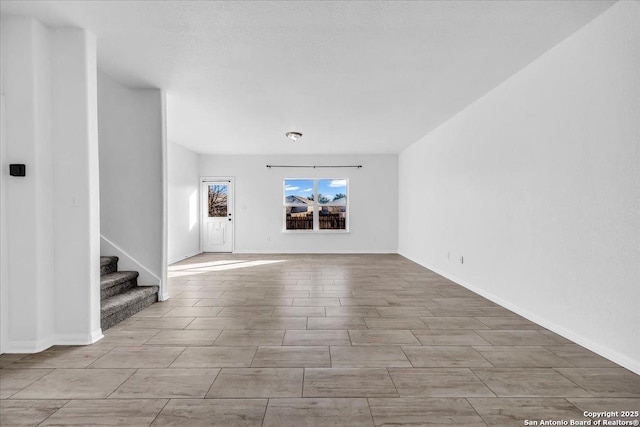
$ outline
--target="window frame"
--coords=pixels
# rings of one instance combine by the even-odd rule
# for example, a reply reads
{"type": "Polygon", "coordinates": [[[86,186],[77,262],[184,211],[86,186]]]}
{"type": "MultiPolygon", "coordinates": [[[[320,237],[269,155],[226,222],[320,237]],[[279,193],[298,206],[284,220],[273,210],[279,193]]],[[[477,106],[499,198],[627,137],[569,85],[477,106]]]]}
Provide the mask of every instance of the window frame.
{"type": "Polygon", "coordinates": [[[350,234],[350,211],[349,207],[350,201],[349,189],[350,185],[348,178],[301,178],[285,177],[282,182],[282,198],[283,196],[282,211],[283,233],[302,234],[350,234]],[[313,181],[313,203],[309,205],[312,209],[313,215],[313,229],[302,229],[298,230],[286,228],[287,224],[287,207],[297,206],[296,205],[287,203],[286,187],[289,180],[304,181],[313,181]],[[340,180],[346,182],[346,203],[342,205],[330,203],[320,204],[318,195],[319,189],[319,180],[340,180]],[[345,229],[320,229],[320,211],[322,207],[333,207],[331,206],[345,207],[345,229]]]}

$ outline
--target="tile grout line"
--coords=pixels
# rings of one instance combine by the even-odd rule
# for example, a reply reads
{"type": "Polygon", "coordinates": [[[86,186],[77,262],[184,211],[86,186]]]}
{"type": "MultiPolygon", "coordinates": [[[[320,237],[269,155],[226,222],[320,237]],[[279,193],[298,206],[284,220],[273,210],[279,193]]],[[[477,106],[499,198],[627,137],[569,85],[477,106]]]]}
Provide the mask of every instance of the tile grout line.
{"type": "Polygon", "coordinates": [[[410,329],[409,330],[414,338],[420,345],[420,346],[424,346],[424,345],[416,335],[415,336],[414,330],[410,329]]]}
{"type": "Polygon", "coordinates": [[[473,368],[469,367],[467,367],[478,380],[494,395],[494,397],[498,398],[501,396],[498,396],[496,392],[477,375],[473,368]]]}
{"type": "Polygon", "coordinates": [[[266,420],[266,415],[271,398],[267,398],[267,400],[264,411],[261,424],[261,427],[264,426],[265,418],[266,420]]]}
{"type": "MultiPolygon", "coordinates": [[[[474,411],[482,421],[484,424],[488,426],[489,425],[487,422],[473,405],[469,400],[469,397],[465,397],[464,399],[474,411]]],[[[497,396],[495,399],[499,399],[497,396]]]]}
{"type": "MultiPolygon", "coordinates": [[[[37,378],[30,382],[24,387],[11,394],[7,397],[0,400],[8,400],[12,398],[15,395],[19,393],[31,385],[45,377],[53,373],[58,369],[56,368],[25,368],[28,369],[50,369],[51,371],[45,374],[38,378],[37,378]]],[[[4,369],[21,369],[19,368],[1,368],[4,369]]]]}
{"type": "MultiPolygon", "coordinates": [[[[595,395],[590,391],[586,389],[565,375],[556,368],[553,367],[549,369],[551,369],[561,376],[566,379],[570,382],[575,385],[580,389],[584,391],[593,397],[599,397],[595,395]]],[[[567,368],[570,369],[581,369],[579,368],[567,368]]],[[[569,396],[572,397],[578,397],[576,396],[569,396]]]]}
{"type": "Polygon", "coordinates": [[[253,366],[252,366],[256,356],[261,346],[256,346],[256,349],[252,358],[251,362],[249,364],[248,368],[253,368],[253,366]]]}
{"type": "Polygon", "coordinates": [[[409,362],[412,368],[416,368],[413,364],[411,360],[406,353],[403,345],[400,345],[400,348],[403,353],[409,362]]]}
{"type": "MultiPolygon", "coordinates": [[[[86,366],[80,369],[93,369],[92,365],[93,365],[103,358],[108,355],[115,350],[115,349],[119,347],[116,344],[115,346],[102,355],[97,358],[86,366]]],[[[62,369],[64,368],[59,368],[62,369]]]]}
{"type": "Polygon", "coordinates": [[[370,402],[368,397],[365,397],[365,399],[367,403],[367,407],[369,411],[369,415],[371,420],[371,423],[372,427],[374,427],[376,426],[375,421],[373,415],[371,411],[371,407],[370,402]]]}
{"type": "Polygon", "coordinates": [[[162,412],[172,399],[167,399],[167,400],[160,410],[158,412],[154,418],[150,424],[149,422],[149,426],[153,425],[154,421],[155,422],[162,412]]]}
{"type": "Polygon", "coordinates": [[[328,347],[330,360],[330,364],[329,368],[333,368],[332,361],[332,356],[331,347],[333,346],[329,345],[328,347]]]}
{"type": "Polygon", "coordinates": [[[104,399],[105,400],[109,399],[109,397],[115,393],[120,387],[134,375],[137,373],[140,368],[135,368],[134,371],[117,386],[114,388],[112,392],[107,395],[104,399]]]}
{"type": "Polygon", "coordinates": [[[469,345],[468,347],[476,353],[491,365],[492,368],[497,368],[494,363],[493,363],[479,351],[476,349],[475,349],[473,345],[469,345]]]}
{"type": "Polygon", "coordinates": [[[400,398],[402,397],[399,393],[396,385],[390,372],[388,367],[384,369],[387,371],[387,375],[388,375],[393,385],[396,392],[396,396],[397,395],[399,399],[400,398]]]}
{"type": "Polygon", "coordinates": [[[41,426],[44,422],[58,412],[72,400],[73,399],[68,399],[63,405],[58,408],[53,412],[47,416],[47,417],[37,424],[37,426],[41,426]]]}
{"type": "Polygon", "coordinates": [[[219,369],[219,370],[211,384],[205,393],[203,399],[207,399],[207,397],[206,397],[210,392],[215,382],[222,372],[223,367],[217,369],[219,369]]]}

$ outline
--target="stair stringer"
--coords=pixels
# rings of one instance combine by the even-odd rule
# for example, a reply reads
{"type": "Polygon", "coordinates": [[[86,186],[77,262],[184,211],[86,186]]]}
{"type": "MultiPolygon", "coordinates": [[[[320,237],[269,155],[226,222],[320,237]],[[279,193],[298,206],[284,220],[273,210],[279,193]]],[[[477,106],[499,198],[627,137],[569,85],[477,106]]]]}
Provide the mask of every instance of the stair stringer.
{"type": "Polygon", "coordinates": [[[166,290],[161,278],[157,276],[121,248],[101,234],[100,247],[100,253],[114,255],[119,258],[118,265],[118,270],[123,271],[136,271],[139,273],[138,282],[138,286],[148,286],[152,285],[159,286],[160,290],[158,294],[158,300],[161,301],[165,300],[166,290]]]}

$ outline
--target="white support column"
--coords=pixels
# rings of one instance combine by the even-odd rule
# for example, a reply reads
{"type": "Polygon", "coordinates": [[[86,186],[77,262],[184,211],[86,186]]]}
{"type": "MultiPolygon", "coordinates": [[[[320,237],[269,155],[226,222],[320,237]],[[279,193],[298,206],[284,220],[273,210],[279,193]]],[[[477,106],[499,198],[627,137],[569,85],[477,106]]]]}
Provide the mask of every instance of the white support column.
{"type": "Polygon", "coordinates": [[[99,268],[100,246],[100,209],[97,110],[97,74],[95,38],[83,29],[64,29],[52,30],[53,62],[53,130],[55,175],[54,179],[55,209],[55,225],[56,297],[55,301],[57,344],[88,344],[102,337],[100,326],[100,285],[99,268]]]}

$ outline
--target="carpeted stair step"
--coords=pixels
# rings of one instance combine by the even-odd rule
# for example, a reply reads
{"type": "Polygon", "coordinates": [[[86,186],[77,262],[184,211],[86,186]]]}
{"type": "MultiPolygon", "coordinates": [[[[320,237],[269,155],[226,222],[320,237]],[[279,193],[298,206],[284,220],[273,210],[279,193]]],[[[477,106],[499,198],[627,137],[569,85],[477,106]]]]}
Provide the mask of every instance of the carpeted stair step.
{"type": "Polygon", "coordinates": [[[137,286],[101,301],[101,327],[103,331],[129,317],[157,301],[159,288],[158,286],[137,286]]]}
{"type": "Polygon", "coordinates": [[[112,273],[117,271],[117,265],[119,258],[115,256],[100,256],[100,268],[101,276],[107,274],[112,273]]]}
{"type": "Polygon", "coordinates": [[[101,278],[101,300],[105,299],[126,291],[136,286],[137,286],[137,279],[140,273],[133,271],[122,271],[105,274],[101,278]]]}

